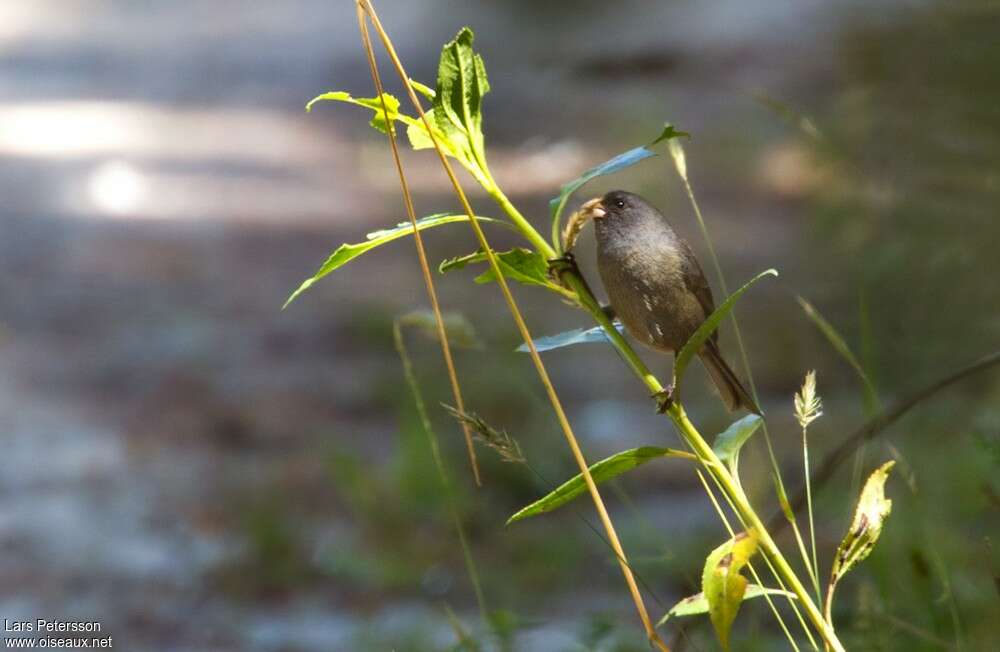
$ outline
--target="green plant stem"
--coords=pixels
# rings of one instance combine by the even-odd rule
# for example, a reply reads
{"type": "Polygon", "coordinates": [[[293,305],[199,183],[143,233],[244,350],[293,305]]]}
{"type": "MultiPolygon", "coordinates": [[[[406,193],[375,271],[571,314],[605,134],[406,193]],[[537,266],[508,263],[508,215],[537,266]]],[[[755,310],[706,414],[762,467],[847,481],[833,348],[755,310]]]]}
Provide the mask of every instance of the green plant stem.
{"type": "MultiPolygon", "coordinates": [[[[588,466],[561,402],[535,346],[532,337],[500,267],[496,256],[440,143],[432,130],[426,114],[391,40],[386,32],[369,0],[356,0],[359,16],[363,10],[368,15],[398,73],[412,103],[425,127],[443,168],[470,221],[470,225],[483,251],[515,323],[528,349],[537,372],[558,420],[572,454],[584,478],[599,516],[606,531],[608,540],[618,558],[623,575],[650,643],[663,652],[670,652],[651,622],[640,591],[612,522],[596,484],[590,474],[588,466]]],[[[540,243],[539,252],[552,251],[538,233],[500,192],[498,187],[491,178],[488,190],[492,189],[506,201],[505,211],[530,241],[540,243]]]]}
{"type": "MultiPolygon", "coordinates": [[[[819,572],[816,540],[814,518],[814,511],[812,499],[810,473],[809,452],[807,432],[807,427],[802,427],[804,479],[806,489],[808,509],[807,508],[811,543],[812,561],[811,568],[807,559],[805,560],[814,584],[814,588],[817,596],[817,600],[821,599],[821,591],[818,579],[819,572]]],[[[796,528],[796,535],[801,539],[796,528]]],[[[805,555],[804,549],[802,554],[805,555]]]]}
{"type": "Polygon", "coordinates": [[[832,606],[836,583],[833,577],[828,584],[825,601],[824,612],[826,620],[832,628],[832,606]]]}
{"type": "Polygon", "coordinates": [[[714,452],[687,417],[681,405],[675,404],[669,408],[668,413],[681,435],[691,446],[723,488],[724,492],[732,499],[733,505],[741,519],[757,532],[761,549],[774,565],[778,574],[788,585],[791,591],[796,594],[809,619],[835,652],[844,652],[843,647],[832,628],[830,628],[809,593],[779,549],[744,493],[737,486],[734,479],[714,452]]]}
{"type": "MultiPolygon", "coordinates": [[[[666,411],[682,438],[691,448],[702,463],[718,481],[733,504],[738,514],[747,524],[758,532],[762,551],[775,566],[777,573],[796,595],[812,624],[835,652],[844,652],[843,646],[806,589],[777,546],[737,482],[688,418],[679,403],[675,403],[666,411]]],[[[605,331],[628,365],[654,395],[663,391],[663,386],[630,345],[612,324],[581,275],[571,269],[566,269],[560,273],[562,280],[577,293],[581,305],[605,331]]],[[[555,252],[495,185],[488,191],[529,241],[548,257],[555,257],[555,252]]]]}
{"type": "MultiPolygon", "coordinates": [[[[802,615],[795,600],[788,598],[788,602],[789,606],[795,615],[811,645],[814,650],[819,650],[809,627],[802,615]]],[[[741,527],[745,530],[751,529],[744,520],[739,516],[731,498],[726,494],[716,477],[712,475],[712,480],[716,487],[723,496],[732,512],[737,515],[740,520],[741,527]]],[[[763,556],[765,563],[781,590],[787,591],[788,588],[779,575],[770,559],[766,556],[763,556]]],[[[754,574],[755,580],[758,584],[763,585],[753,569],[752,565],[748,563],[748,566],[754,574]]],[[[734,473],[732,474],[737,481],[737,486],[740,488],[738,474],[734,473]]]]}
{"type": "Polygon", "coordinates": [[[420,387],[405,342],[400,321],[396,320],[393,326],[393,336],[395,347],[402,363],[405,380],[410,391],[422,426],[426,435],[451,518],[458,537],[469,579],[472,585],[483,624],[489,626],[489,614],[478,571],[456,502],[455,491],[440,451],[439,439],[432,425],[420,387]]]}
{"type": "MultiPolygon", "coordinates": [[[[719,503],[700,470],[697,470],[696,473],[726,530],[731,538],[735,536],[735,533],[719,503]]],[[[799,652],[799,648],[795,640],[784,621],[774,602],[769,595],[765,592],[764,597],[780,627],[782,629],[794,652],[799,652]]],[[[748,561],[747,566],[755,581],[759,586],[764,586],[763,582],[753,565],[748,561]]],[[[805,629],[808,635],[808,628],[805,629]]],[[[813,646],[815,650],[815,642],[813,646]]]]}
{"type": "Polygon", "coordinates": [[[491,177],[488,184],[485,188],[489,195],[498,203],[522,234],[536,249],[540,253],[548,259],[556,258],[558,253],[510,201],[491,177]]]}

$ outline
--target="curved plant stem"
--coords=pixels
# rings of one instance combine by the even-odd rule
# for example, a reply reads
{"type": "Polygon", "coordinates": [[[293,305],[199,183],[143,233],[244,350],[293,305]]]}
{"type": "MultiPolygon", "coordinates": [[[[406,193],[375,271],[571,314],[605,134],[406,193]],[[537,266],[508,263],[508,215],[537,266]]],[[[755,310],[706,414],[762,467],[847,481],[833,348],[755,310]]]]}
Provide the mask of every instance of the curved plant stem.
{"type": "MultiPolygon", "coordinates": [[[[734,537],[735,533],[713,492],[706,481],[703,474],[700,470],[696,470],[697,475],[703,486],[705,491],[730,537],[734,537]]],[[[764,597],[778,623],[794,652],[799,652],[799,648],[795,640],[784,621],[781,615],[769,594],[765,593],[764,597]]],[[[748,562],[747,567],[758,585],[764,586],[763,582],[752,563],[748,562]]]]}
{"type": "MultiPolygon", "coordinates": [[[[400,182],[406,210],[413,229],[413,234],[419,261],[427,292],[434,316],[438,335],[455,403],[458,409],[464,412],[464,402],[444,324],[437,295],[420,232],[411,195],[401,161],[395,136],[395,131],[387,117],[387,134],[400,182]]],[[[389,112],[385,102],[385,95],[363,12],[358,4],[357,11],[360,31],[373,82],[382,104],[383,116],[388,116],[389,112]]],[[[461,423],[463,430],[468,455],[476,485],[481,486],[481,479],[469,424],[461,423]]]]}
{"type": "Polygon", "coordinates": [[[404,377],[409,388],[421,423],[425,432],[449,510],[459,541],[470,582],[473,588],[483,625],[489,625],[489,614],[478,571],[456,501],[453,485],[441,454],[439,440],[431,422],[405,342],[401,321],[397,319],[393,325],[394,344],[403,365],[404,377]]]}
{"type": "MultiPolygon", "coordinates": [[[[691,422],[679,403],[674,403],[666,413],[671,418],[681,437],[692,449],[712,475],[718,480],[724,493],[733,501],[734,508],[747,525],[759,531],[761,549],[775,567],[777,573],[798,598],[811,623],[835,652],[843,652],[843,647],[833,630],[827,624],[821,612],[765,528],[763,523],[734,478],[691,422]]],[[[613,324],[591,292],[582,275],[566,267],[561,272],[562,280],[577,293],[581,305],[603,329],[626,363],[647,387],[651,394],[657,394],[663,390],[663,386],[613,324]]]]}
{"type": "MultiPolygon", "coordinates": [[[[429,124],[426,114],[394,47],[369,0],[357,0],[359,12],[363,9],[370,19],[397,71],[415,109],[424,123],[443,167],[463,208],[468,215],[476,237],[484,252],[513,318],[529,350],[534,365],[548,396],[575,460],[580,469],[613,549],[618,557],[619,564],[650,642],[663,652],[670,651],[653,627],[634,576],[626,560],[625,554],[613,525],[561,403],[533,341],[530,333],[510,290],[496,257],[460,184],[449,161],[429,124]]],[[[520,221],[511,216],[519,227],[526,227],[525,236],[532,232],[542,246],[539,250],[547,253],[551,248],[515,209],[520,221]]]]}
{"type": "MultiPolygon", "coordinates": [[[[558,397],[493,252],[449,161],[428,122],[424,109],[394,48],[369,0],[356,0],[358,6],[366,12],[383,43],[417,112],[427,128],[441,163],[463,208],[470,218],[470,224],[486,256],[517,327],[529,350],[530,355],[583,477],[608,536],[608,540],[619,559],[620,566],[650,641],[662,652],[669,649],[653,628],[639,590],[616,533],[558,397]]],[[[689,445],[732,503],[737,515],[751,528],[757,531],[762,552],[775,568],[777,574],[797,597],[809,620],[834,652],[843,652],[843,646],[806,589],[784,557],[735,479],[687,417],[681,405],[675,402],[667,412],[683,440],[689,445]]],[[[579,296],[579,303],[602,327],[627,364],[654,395],[664,389],[658,379],[652,374],[629,344],[613,326],[579,273],[569,268],[560,270],[561,280],[579,296]]],[[[503,194],[495,182],[487,174],[485,179],[477,177],[525,236],[543,255],[554,257],[555,251],[503,194]]]]}

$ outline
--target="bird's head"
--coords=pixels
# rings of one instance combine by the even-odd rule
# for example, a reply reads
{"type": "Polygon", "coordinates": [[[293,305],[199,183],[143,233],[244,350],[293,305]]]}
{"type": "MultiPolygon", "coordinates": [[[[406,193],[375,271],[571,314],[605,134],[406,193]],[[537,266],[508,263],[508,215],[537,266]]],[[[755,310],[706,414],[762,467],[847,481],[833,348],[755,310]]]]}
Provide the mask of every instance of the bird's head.
{"type": "Polygon", "coordinates": [[[588,219],[614,221],[626,219],[637,210],[643,211],[649,207],[648,203],[636,194],[621,190],[614,190],[601,197],[591,199],[581,206],[581,217],[588,219]]]}

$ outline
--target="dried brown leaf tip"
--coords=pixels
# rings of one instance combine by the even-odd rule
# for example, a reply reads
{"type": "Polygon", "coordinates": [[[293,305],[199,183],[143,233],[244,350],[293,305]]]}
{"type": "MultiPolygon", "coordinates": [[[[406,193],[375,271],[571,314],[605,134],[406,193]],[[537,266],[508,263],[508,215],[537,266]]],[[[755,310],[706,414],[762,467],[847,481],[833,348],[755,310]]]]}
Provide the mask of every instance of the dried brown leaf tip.
{"type": "Polygon", "coordinates": [[[869,555],[879,538],[884,524],[891,511],[892,501],[885,497],[884,487],[890,471],[896,462],[890,460],[874,471],[868,479],[862,491],[851,526],[838,548],[831,574],[831,583],[835,585],[844,574],[869,555]]]}

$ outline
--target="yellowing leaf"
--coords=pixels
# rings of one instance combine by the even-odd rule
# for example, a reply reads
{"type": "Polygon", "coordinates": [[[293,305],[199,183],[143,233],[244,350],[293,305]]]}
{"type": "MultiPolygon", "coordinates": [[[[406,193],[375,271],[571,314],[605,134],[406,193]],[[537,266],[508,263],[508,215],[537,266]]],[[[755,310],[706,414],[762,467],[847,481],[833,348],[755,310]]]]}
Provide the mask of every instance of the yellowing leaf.
{"type": "MultiPolygon", "coordinates": [[[[683,599],[674,605],[661,619],[655,626],[659,627],[666,623],[670,618],[703,614],[709,611],[708,600],[703,591],[683,599]]],[[[782,596],[792,599],[798,599],[793,592],[772,588],[768,588],[755,584],[748,584],[743,597],[744,601],[767,595],[775,595],[782,596]]]]}
{"type": "Polygon", "coordinates": [[[749,581],[739,573],[749,560],[756,552],[758,544],[757,536],[752,530],[737,535],[714,550],[707,557],[703,572],[702,589],[708,604],[709,615],[721,644],[725,650],[729,650],[729,637],[732,626],[746,592],[749,581]]]}
{"type": "Polygon", "coordinates": [[[891,511],[892,501],[885,497],[884,488],[890,472],[896,461],[888,461],[871,474],[864,485],[850,528],[838,548],[831,572],[831,584],[835,584],[852,568],[868,556],[878,541],[885,521],[891,511]]]}

